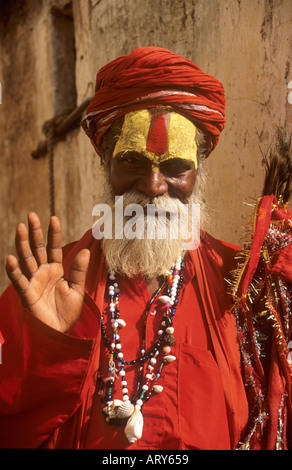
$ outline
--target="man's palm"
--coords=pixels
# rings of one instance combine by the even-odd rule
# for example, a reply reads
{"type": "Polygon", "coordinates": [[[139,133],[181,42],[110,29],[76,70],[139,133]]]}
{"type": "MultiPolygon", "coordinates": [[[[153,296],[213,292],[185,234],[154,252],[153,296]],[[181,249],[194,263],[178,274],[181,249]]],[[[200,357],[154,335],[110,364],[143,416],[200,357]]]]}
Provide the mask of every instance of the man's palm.
{"type": "Polygon", "coordinates": [[[52,217],[49,226],[47,250],[44,245],[42,229],[38,216],[34,213],[29,213],[28,218],[29,233],[24,224],[19,224],[16,230],[16,248],[19,260],[10,254],[7,258],[6,267],[7,273],[23,304],[33,315],[51,327],[63,332],[69,332],[80,316],[84,295],[84,288],[89,260],[89,250],[81,250],[73,261],[70,271],[68,281],[63,278],[64,274],[62,262],[61,233],[58,217],[52,217]]]}

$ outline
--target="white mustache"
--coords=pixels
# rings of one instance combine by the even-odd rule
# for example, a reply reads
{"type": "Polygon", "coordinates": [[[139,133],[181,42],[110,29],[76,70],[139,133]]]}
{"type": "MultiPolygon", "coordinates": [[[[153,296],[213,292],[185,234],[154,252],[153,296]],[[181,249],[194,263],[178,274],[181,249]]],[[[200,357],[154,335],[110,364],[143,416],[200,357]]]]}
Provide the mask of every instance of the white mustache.
{"type": "MultiPolygon", "coordinates": [[[[144,214],[152,215],[154,209],[156,213],[164,211],[170,214],[185,210],[187,205],[182,203],[179,198],[174,198],[167,195],[164,195],[153,198],[136,191],[128,191],[122,195],[123,201],[123,208],[133,205],[137,205],[141,206],[144,210],[144,214]]],[[[112,209],[115,210],[116,206],[115,202],[112,203],[112,209]]]]}

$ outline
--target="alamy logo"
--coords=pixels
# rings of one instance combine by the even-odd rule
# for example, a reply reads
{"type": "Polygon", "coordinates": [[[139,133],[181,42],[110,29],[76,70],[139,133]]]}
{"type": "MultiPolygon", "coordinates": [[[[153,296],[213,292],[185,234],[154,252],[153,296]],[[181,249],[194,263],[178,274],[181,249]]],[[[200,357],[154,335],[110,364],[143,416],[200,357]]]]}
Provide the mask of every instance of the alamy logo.
{"type": "Polygon", "coordinates": [[[200,204],[194,204],[189,205],[185,204],[170,209],[166,209],[160,205],[148,204],[144,207],[139,204],[131,204],[124,206],[123,196],[116,196],[114,211],[109,204],[100,203],[94,206],[92,212],[92,217],[98,217],[92,228],[93,238],[100,239],[125,239],[155,239],[165,240],[182,238],[182,249],[193,250],[198,248],[200,236],[200,204]]]}

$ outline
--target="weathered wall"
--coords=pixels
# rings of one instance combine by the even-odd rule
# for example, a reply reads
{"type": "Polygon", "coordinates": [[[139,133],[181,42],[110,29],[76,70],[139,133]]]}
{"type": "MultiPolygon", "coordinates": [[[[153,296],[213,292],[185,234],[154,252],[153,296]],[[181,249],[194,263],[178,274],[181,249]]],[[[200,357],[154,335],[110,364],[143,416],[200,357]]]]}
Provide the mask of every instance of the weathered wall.
{"type": "MultiPolygon", "coordinates": [[[[242,203],[250,202],[260,194],[263,180],[262,153],[266,151],[272,139],[275,126],[284,124],[288,116],[291,121],[291,105],[287,105],[287,84],[291,79],[292,0],[72,0],[72,15],[69,0],[12,0],[1,2],[0,80],[2,85],[2,103],[0,107],[1,156],[0,165],[1,226],[2,237],[0,249],[0,292],[8,284],[3,264],[7,253],[14,252],[14,228],[18,221],[25,221],[27,212],[33,210],[39,213],[43,224],[47,225],[50,213],[48,156],[34,160],[30,153],[44,137],[42,130],[43,123],[74,102],[78,105],[92,95],[96,70],[107,62],[142,45],[155,45],[168,48],[193,60],[205,71],[214,75],[225,84],[227,103],[227,123],[218,146],[206,163],[209,179],[206,197],[211,216],[210,230],[213,235],[240,244],[243,220],[250,210],[242,203]],[[67,51],[61,47],[63,26],[68,20],[68,10],[74,22],[75,70],[67,51]],[[69,78],[75,74],[75,96],[69,78]],[[59,68],[69,77],[60,79],[59,68]],[[59,15],[54,22],[52,8],[59,15]]],[[[83,131],[73,130],[55,148],[55,207],[63,226],[63,242],[67,243],[81,236],[92,224],[91,212],[100,192],[100,177],[97,159],[83,131]]]]}

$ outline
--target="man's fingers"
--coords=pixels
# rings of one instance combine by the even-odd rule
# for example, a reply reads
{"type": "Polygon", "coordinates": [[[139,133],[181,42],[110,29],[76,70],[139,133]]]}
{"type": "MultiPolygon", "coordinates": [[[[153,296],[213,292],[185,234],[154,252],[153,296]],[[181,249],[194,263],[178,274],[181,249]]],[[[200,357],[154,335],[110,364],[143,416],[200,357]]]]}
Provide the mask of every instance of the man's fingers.
{"type": "Polygon", "coordinates": [[[38,265],[32,253],[28,237],[28,230],[24,223],[19,223],[16,229],[15,244],[17,253],[19,258],[19,262],[21,269],[25,275],[29,278],[37,271],[38,265]]]}
{"type": "Polygon", "coordinates": [[[22,272],[18,264],[18,262],[15,256],[11,255],[9,255],[6,260],[6,271],[9,278],[16,290],[21,294],[23,294],[27,289],[29,285],[29,282],[25,275],[22,272]]]}
{"type": "Polygon", "coordinates": [[[34,256],[38,264],[39,265],[47,263],[47,252],[44,243],[43,234],[41,225],[40,220],[36,213],[30,212],[28,215],[29,237],[31,249],[34,256]]]}
{"type": "Polygon", "coordinates": [[[77,255],[72,263],[69,275],[69,286],[77,291],[83,295],[87,272],[89,263],[90,253],[88,249],[83,249],[77,255]]]}
{"type": "Polygon", "coordinates": [[[54,215],[50,220],[48,232],[48,236],[47,251],[48,261],[51,262],[62,263],[62,257],[61,234],[61,228],[59,219],[54,215]]]}

